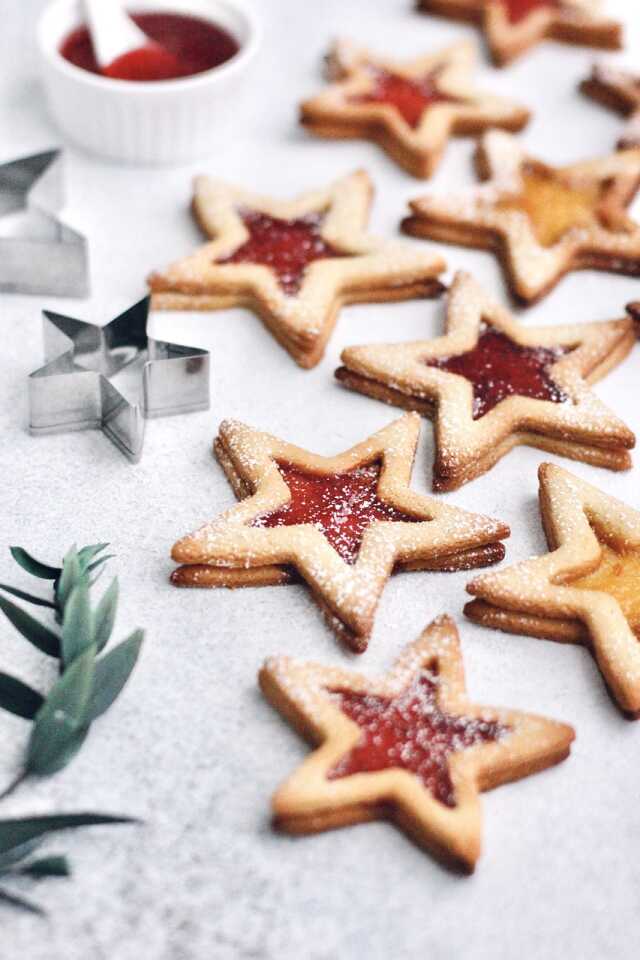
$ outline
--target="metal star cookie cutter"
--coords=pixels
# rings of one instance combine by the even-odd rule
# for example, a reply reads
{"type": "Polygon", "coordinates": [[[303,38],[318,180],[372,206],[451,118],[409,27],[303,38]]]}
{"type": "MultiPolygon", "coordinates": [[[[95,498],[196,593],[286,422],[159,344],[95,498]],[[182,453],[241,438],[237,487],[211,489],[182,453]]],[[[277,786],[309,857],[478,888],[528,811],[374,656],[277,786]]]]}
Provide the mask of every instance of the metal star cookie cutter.
{"type": "Polygon", "coordinates": [[[63,161],[59,149],[26,156],[0,165],[0,291],[6,292],[76,297],[88,295],[88,250],[85,237],[59,220],[57,215],[64,205],[65,199],[63,161]]]}
{"type": "Polygon", "coordinates": [[[93,428],[98,428],[134,463],[141,457],[146,419],[208,409],[210,356],[208,351],[152,338],[146,333],[150,297],[146,297],[103,327],[44,310],[45,365],[29,376],[30,431],[34,436],[93,428]],[[132,403],[110,382],[110,378],[134,362],[144,358],[141,404],[132,403]]]}

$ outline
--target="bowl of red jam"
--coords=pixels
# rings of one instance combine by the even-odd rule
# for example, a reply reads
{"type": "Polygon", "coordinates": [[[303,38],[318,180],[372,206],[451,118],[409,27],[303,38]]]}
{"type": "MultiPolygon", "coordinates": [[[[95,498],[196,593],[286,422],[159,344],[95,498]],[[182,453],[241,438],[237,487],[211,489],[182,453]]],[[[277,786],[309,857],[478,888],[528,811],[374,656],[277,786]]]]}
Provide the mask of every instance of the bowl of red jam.
{"type": "Polygon", "coordinates": [[[250,67],[259,45],[258,27],[250,11],[238,0],[131,0],[125,8],[150,40],[149,46],[122,56],[102,70],[98,64],[84,19],[81,0],[53,0],[39,19],[38,30],[45,93],[54,118],[67,138],[91,151],[114,160],[144,164],[171,164],[188,162],[207,155],[223,144],[250,91],[250,67]]]}

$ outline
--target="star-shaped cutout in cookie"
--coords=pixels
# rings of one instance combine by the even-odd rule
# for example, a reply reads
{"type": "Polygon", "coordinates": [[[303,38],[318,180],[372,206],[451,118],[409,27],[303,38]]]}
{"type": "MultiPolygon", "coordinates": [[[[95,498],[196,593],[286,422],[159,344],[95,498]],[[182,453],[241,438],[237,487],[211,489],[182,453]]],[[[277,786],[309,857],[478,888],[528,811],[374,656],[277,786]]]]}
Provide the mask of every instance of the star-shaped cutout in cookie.
{"type": "Polygon", "coordinates": [[[640,274],[640,225],[628,217],[627,210],[640,185],[640,148],[617,152],[607,157],[562,167],[552,167],[528,156],[517,139],[502,131],[492,131],[484,136],[478,149],[477,159],[480,176],[488,182],[478,187],[445,196],[428,195],[411,202],[412,215],[403,221],[403,229],[409,234],[476,248],[493,250],[500,258],[513,294],[526,304],[543,298],[567,272],[579,269],[596,269],[636,276],[640,274]]]}
{"type": "Polygon", "coordinates": [[[235,421],[222,422],[214,451],[242,502],[175,545],[171,556],[182,565],[171,577],[176,586],[250,586],[289,582],[292,569],[304,579],[337,635],[358,653],[366,648],[372,629],[376,607],[392,570],[458,570],[497,562],[505,555],[501,540],[510,534],[505,524],[414,492],[409,487],[413,462],[420,431],[420,417],[410,413],[341,455],[326,457],[313,454],[235,421]]]}
{"type": "Polygon", "coordinates": [[[210,241],[160,274],[153,274],[149,280],[155,309],[213,310],[239,305],[255,310],[281,344],[302,367],[313,367],[320,361],[343,303],[395,301],[440,294],[441,286],[435,278],[446,266],[440,257],[405,243],[377,239],[365,232],[374,188],[366,172],[360,171],[290,202],[256,195],[208,177],[196,178],[193,208],[195,216],[210,241]]]}
{"type": "Polygon", "coordinates": [[[575,732],[567,725],[525,713],[474,705],[466,696],[462,657],[456,628],[450,617],[440,616],[424,632],[417,642],[407,646],[392,671],[378,680],[338,669],[279,657],[268,659],[260,674],[261,688],[272,704],[318,748],[277,791],[273,799],[274,824],[290,833],[309,833],[375,819],[392,818],[416,841],[447,863],[471,872],[478,858],[481,844],[481,816],[479,793],[558,763],[568,755],[575,732]]]}
{"type": "Polygon", "coordinates": [[[436,53],[423,56],[407,62],[396,62],[376,56],[343,41],[335,45],[328,59],[332,85],[301,104],[301,121],[312,133],[331,138],[361,138],[375,141],[401,166],[416,177],[429,177],[435,172],[450,136],[476,134],[493,127],[519,132],[528,122],[529,111],[511,100],[480,93],[472,86],[471,77],[475,64],[474,46],[464,40],[436,53]]]}
{"type": "Polygon", "coordinates": [[[601,63],[593,66],[590,76],[580,84],[580,88],[587,96],[629,118],[626,126],[617,144],[618,149],[640,147],[640,72],[609,64],[601,63]]]}
{"type": "Polygon", "coordinates": [[[576,44],[615,50],[622,46],[622,28],[620,23],[603,15],[602,0],[417,0],[417,7],[424,12],[476,23],[482,27],[494,62],[502,67],[543,40],[550,39],[576,44]]]}
{"type": "Polygon", "coordinates": [[[636,441],[628,427],[599,401],[589,386],[622,360],[633,347],[635,336],[632,318],[604,322],[523,328],[508,311],[491,300],[470,274],[457,273],[449,294],[445,336],[432,340],[350,347],[344,350],[336,377],[349,388],[400,407],[417,411],[434,420],[436,451],[433,475],[434,490],[451,490],[486,472],[515,445],[526,444],[617,471],[631,466],[628,451],[636,441]]]}
{"type": "Polygon", "coordinates": [[[504,569],[495,576],[481,576],[470,583],[466,589],[476,598],[465,606],[466,615],[476,622],[508,632],[525,634],[552,640],[585,644],[592,651],[609,689],[621,709],[635,717],[640,716],[640,513],[554,464],[544,463],[539,469],[541,518],[551,552],[504,569]]]}

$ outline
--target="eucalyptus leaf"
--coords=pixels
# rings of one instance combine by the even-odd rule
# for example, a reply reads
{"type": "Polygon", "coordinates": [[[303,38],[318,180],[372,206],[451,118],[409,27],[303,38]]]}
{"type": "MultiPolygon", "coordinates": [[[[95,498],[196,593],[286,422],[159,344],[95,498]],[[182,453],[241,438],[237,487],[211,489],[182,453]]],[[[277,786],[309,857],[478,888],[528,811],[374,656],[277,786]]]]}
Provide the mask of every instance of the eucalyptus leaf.
{"type": "Polygon", "coordinates": [[[41,579],[52,580],[56,580],[59,576],[62,568],[50,566],[39,561],[30,555],[27,551],[20,547],[16,546],[11,546],[10,551],[15,561],[30,574],[41,579]]]}
{"type": "Polygon", "coordinates": [[[74,660],[54,686],[35,718],[28,747],[25,767],[26,773],[42,776],[51,775],[66,766],[80,747],[86,736],[88,728],[88,706],[95,675],[95,644],[91,644],[88,649],[74,660]]]}
{"type": "Polygon", "coordinates": [[[112,559],[116,555],[108,555],[87,567],[87,574],[95,570],[97,570],[94,576],[89,579],[89,586],[92,588],[101,577],[104,572],[105,566],[108,560],[112,559]]]}
{"type": "Polygon", "coordinates": [[[98,604],[94,614],[94,630],[93,635],[99,653],[105,647],[111,635],[115,621],[118,598],[118,581],[115,577],[112,582],[103,595],[98,604]]]}
{"type": "Polygon", "coordinates": [[[44,699],[41,694],[19,680],[5,673],[0,672],[0,708],[25,719],[32,720],[44,703],[44,699]]]}
{"type": "Polygon", "coordinates": [[[5,872],[32,854],[43,843],[43,837],[30,840],[4,853],[0,854],[0,873],[5,872]]]}
{"type": "Polygon", "coordinates": [[[29,876],[33,878],[56,877],[70,877],[72,872],[67,857],[60,855],[53,855],[37,859],[21,867],[13,872],[23,876],[29,876]]]}
{"type": "Polygon", "coordinates": [[[69,665],[93,643],[94,635],[94,620],[90,604],[88,583],[81,581],[72,589],[64,608],[62,627],[62,659],[65,667],[69,665]]]}
{"type": "MultiPolygon", "coordinates": [[[[39,743],[39,750],[32,764],[40,764],[38,769],[30,765],[26,770],[25,776],[34,775],[45,777],[51,776],[67,767],[79,752],[88,736],[90,729],[90,725],[86,725],[74,733],[70,731],[64,740],[60,739],[56,744],[47,745],[46,752],[42,752],[42,742],[39,743]]],[[[26,761],[31,764],[31,758],[26,761]]]]}
{"type": "Polygon", "coordinates": [[[145,633],[141,630],[136,630],[133,634],[99,660],[96,661],[93,687],[88,709],[88,722],[92,722],[109,708],[121,693],[137,661],[145,633]]]}
{"type": "Polygon", "coordinates": [[[60,641],[58,636],[51,630],[36,620],[15,604],[0,594],[0,608],[12,624],[27,640],[44,653],[53,657],[60,657],[60,641]]]}
{"type": "Polygon", "coordinates": [[[4,853],[53,832],[95,825],[128,824],[139,822],[133,818],[87,812],[85,813],[38,816],[29,818],[16,818],[0,820],[0,853],[4,853]]]}
{"type": "Polygon", "coordinates": [[[86,572],[88,573],[100,567],[115,557],[115,554],[111,554],[100,558],[92,563],[86,568],[86,572]]]}
{"type": "Polygon", "coordinates": [[[11,894],[5,890],[0,888],[0,904],[4,903],[30,913],[40,916],[46,916],[45,911],[38,905],[22,897],[11,894]]]}
{"type": "Polygon", "coordinates": [[[54,603],[48,600],[33,595],[19,589],[6,584],[0,583],[0,589],[12,595],[35,605],[46,607],[53,609],[56,608],[54,603]]]}
{"type": "Polygon", "coordinates": [[[56,595],[59,606],[63,609],[73,589],[84,577],[84,572],[81,568],[75,544],[67,553],[64,558],[61,572],[56,587],[56,595]]]}
{"type": "Polygon", "coordinates": [[[91,560],[110,545],[107,543],[99,543],[97,544],[89,545],[82,548],[78,553],[78,559],[82,568],[86,569],[91,560]]]}

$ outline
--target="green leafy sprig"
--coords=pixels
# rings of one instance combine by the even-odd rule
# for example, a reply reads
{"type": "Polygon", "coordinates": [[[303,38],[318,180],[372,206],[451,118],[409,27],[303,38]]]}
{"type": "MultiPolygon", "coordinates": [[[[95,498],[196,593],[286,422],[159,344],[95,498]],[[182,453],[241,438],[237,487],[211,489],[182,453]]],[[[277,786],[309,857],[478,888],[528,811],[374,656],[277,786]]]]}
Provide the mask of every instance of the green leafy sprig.
{"type": "MultiPolygon", "coordinates": [[[[62,815],[0,820],[0,884],[8,880],[16,880],[27,878],[38,880],[51,877],[66,878],[71,876],[72,871],[66,856],[58,854],[36,857],[32,856],[46,836],[54,832],[94,825],[111,825],[137,822],[130,818],[90,813],[62,815]]],[[[38,905],[14,893],[7,891],[4,886],[0,885],[0,902],[34,914],[44,915],[45,911],[38,905]]]]}
{"type": "Polygon", "coordinates": [[[123,689],[138,659],[143,639],[143,631],[137,630],[109,652],[100,657],[112,634],[118,601],[118,581],[115,577],[93,610],[90,601],[90,589],[110,556],[99,556],[108,544],[96,544],[77,550],[75,546],[68,551],[60,567],[51,567],[35,559],[22,548],[12,547],[11,552],[17,563],[35,577],[53,582],[53,601],[48,600],[0,583],[0,590],[35,605],[51,607],[61,628],[58,632],[38,620],[0,593],[0,609],[20,634],[44,654],[59,661],[60,676],[46,697],[18,679],[5,673],[0,673],[0,707],[33,723],[22,770],[0,796],[4,798],[29,776],[49,776],[64,768],[76,754],[86,739],[92,723],[112,705],[123,689]]]}
{"type": "MultiPolygon", "coordinates": [[[[33,577],[52,582],[54,594],[50,600],[0,582],[0,609],[19,633],[42,653],[58,661],[59,677],[46,696],[15,677],[0,671],[0,707],[32,723],[24,760],[20,771],[0,795],[0,800],[6,797],[30,776],[47,777],[64,768],[75,756],[85,741],[93,722],[111,706],[123,689],[138,659],[144,632],[138,630],[101,657],[113,631],[118,599],[118,581],[114,578],[94,609],[90,600],[90,591],[111,556],[103,554],[108,544],[100,543],[78,549],[74,546],[67,552],[60,567],[52,567],[36,559],[21,547],[10,547],[14,560],[33,577]],[[58,629],[45,625],[3,594],[52,610],[58,629]]],[[[97,824],[133,823],[129,818],[90,813],[6,820],[0,820],[0,878],[70,876],[70,867],[65,857],[58,855],[32,859],[35,848],[49,832],[97,824]]],[[[40,907],[0,887],[0,901],[36,913],[43,912],[40,907]]]]}

